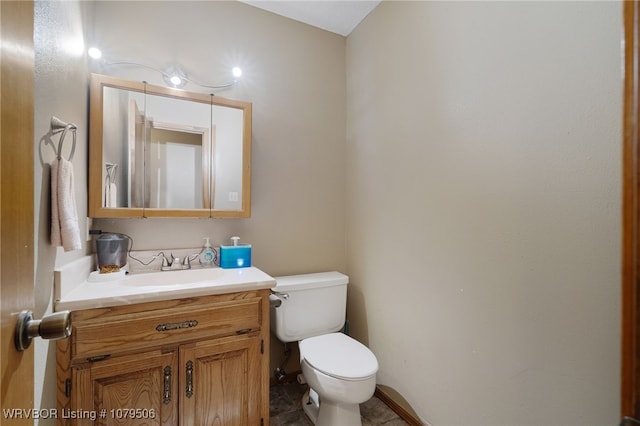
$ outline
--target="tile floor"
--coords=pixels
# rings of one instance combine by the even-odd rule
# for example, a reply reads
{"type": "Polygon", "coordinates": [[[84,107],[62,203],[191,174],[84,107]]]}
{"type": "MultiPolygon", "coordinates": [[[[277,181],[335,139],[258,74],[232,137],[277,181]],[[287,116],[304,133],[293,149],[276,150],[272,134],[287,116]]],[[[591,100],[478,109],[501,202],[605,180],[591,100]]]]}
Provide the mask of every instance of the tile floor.
{"type": "MultiPolygon", "coordinates": [[[[302,397],[307,389],[307,385],[301,385],[296,382],[291,383],[274,385],[270,389],[270,426],[287,426],[291,425],[300,426],[314,426],[308,418],[303,411],[301,404],[302,397]]],[[[402,419],[385,404],[375,396],[360,406],[363,426],[376,426],[380,425],[389,426],[403,426],[408,425],[402,419]]]]}

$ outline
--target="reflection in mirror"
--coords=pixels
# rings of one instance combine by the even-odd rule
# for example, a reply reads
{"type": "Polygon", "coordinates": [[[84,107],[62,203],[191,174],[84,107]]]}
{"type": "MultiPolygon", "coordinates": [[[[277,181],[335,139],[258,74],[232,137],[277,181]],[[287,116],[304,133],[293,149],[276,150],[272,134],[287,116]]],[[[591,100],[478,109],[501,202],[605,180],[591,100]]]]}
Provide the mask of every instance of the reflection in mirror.
{"type": "Polygon", "coordinates": [[[243,139],[243,111],[241,110],[214,105],[212,109],[212,127],[215,131],[215,144],[212,145],[214,152],[213,158],[215,162],[212,169],[213,175],[213,187],[214,209],[234,211],[242,209],[242,196],[243,186],[242,175],[235,171],[242,170],[243,162],[243,146],[236,141],[243,139]]]}
{"type": "Polygon", "coordinates": [[[144,151],[147,155],[145,172],[145,208],[166,209],[211,209],[210,198],[210,163],[211,154],[211,104],[148,94],[145,97],[145,114],[144,151]]]}
{"type": "Polygon", "coordinates": [[[187,128],[177,125],[166,123],[151,122],[150,129],[147,175],[148,186],[146,207],[153,208],[178,209],[198,209],[207,208],[210,204],[210,197],[208,181],[209,151],[209,129],[187,128]]]}
{"type": "MultiPolygon", "coordinates": [[[[131,97],[135,92],[105,86],[103,97],[103,129],[102,133],[103,147],[103,155],[102,180],[104,184],[102,191],[103,206],[111,208],[122,207],[142,207],[141,198],[131,197],[132,194],[142,194],[142,182],[134,182],[131,178],[131,167],[135,166],[135,151],[129,147],[129,135],[132,125],[136,134],[142,135],[142,126],[139,108],[140,100],[131,97]],[[134,117],[129,120],[130,109],[134,109],[134,117]]],[[[142,168],[142,157],[138,161],[142,168]]]]}
{"type": "Polygon", "coordinates": [[[93,74],[91,90],[90,176],[89,213],[91,217],[250,217],[251,103],[243,102],[129,81],[93,74]]]}

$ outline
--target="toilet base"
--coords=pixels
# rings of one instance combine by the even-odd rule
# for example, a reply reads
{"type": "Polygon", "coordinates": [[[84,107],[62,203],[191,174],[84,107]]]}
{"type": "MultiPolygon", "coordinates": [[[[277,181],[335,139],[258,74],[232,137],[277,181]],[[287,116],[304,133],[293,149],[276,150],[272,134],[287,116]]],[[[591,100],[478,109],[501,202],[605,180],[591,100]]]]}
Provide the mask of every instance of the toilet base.
{"type": "Polygon", "coordinates": [[[303,410],[315,426],[333,426],[337,425],[346,426],[362,426],[359,404],[344,404],[325,400],[321,402],[318,395],[310,388],[304,395],[302,399],[303,410]]]}
{"type": "MultiPolygon", "coordinates": [[[[302,398],[302,404],[303,410],[315,426],[317,422],[319,407],[319,403],[317,399],[315,400],[310,393],[311,389],[309,388],[305,393],[302,398]]],[[[317,398],[317,394],[315,394],[316,398],[317,398]]]]}

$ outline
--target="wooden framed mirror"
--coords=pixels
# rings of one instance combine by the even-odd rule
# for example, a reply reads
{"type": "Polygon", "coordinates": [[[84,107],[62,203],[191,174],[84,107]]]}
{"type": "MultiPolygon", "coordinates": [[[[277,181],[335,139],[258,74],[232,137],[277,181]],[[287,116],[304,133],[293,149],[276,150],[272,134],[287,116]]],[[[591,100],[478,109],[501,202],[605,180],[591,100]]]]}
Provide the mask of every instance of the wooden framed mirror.
{"type": "Polygon", "coordinates": [[[250,217],[251,183],[251,170],[252,104],[210,95],[163,87],[96,74],[92,74],[90,92],[89,199],[89,216],[97,218],[168,217],[250,217]]]}

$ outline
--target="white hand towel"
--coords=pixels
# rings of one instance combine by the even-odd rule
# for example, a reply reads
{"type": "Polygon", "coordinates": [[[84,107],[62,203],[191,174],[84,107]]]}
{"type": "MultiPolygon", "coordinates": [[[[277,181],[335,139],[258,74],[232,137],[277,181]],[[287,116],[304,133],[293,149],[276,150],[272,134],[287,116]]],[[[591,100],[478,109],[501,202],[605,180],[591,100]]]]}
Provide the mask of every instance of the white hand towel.
{"type": "Polygon", "coordinates": [[[115,183],[105,183],[105,207],[110,208],[117,208],[117,187],[115,183]]]}
{"type": "Polygon", "coordinates": [[[62,246],[65,251],[78,250],[82,248],[82,245],[76,207],[73,173],[73,167],[71,163],[62,157],[53,161],[51,165],[51,209],[52,213],[51,232],[51,241],[53,246],[62,246]]]}
{"type": "Polygon", "coordinates": [[[111,186],[109,183],[105,183],[105,196],[104,205],[106,208],[113,207],[110,205],[111,199],[110,192],[111,186]]]}

